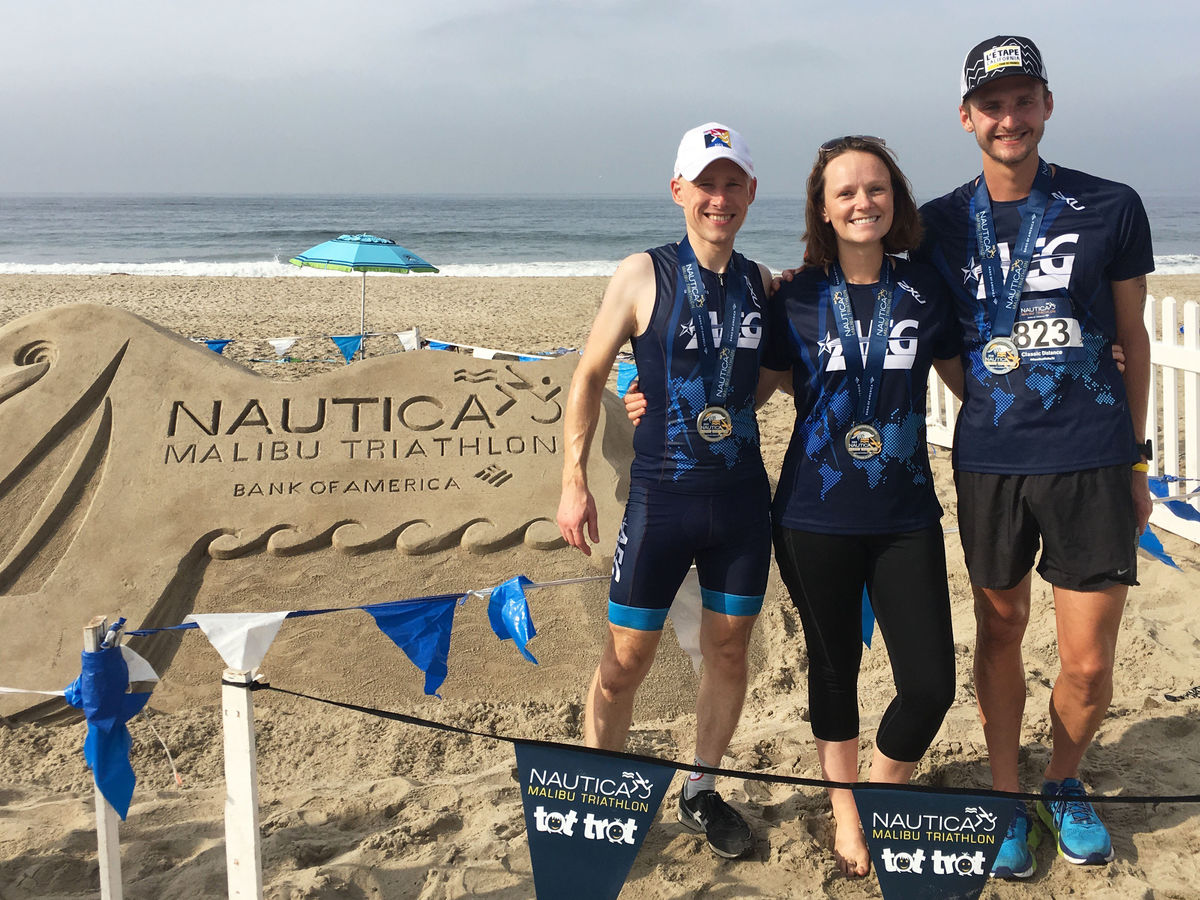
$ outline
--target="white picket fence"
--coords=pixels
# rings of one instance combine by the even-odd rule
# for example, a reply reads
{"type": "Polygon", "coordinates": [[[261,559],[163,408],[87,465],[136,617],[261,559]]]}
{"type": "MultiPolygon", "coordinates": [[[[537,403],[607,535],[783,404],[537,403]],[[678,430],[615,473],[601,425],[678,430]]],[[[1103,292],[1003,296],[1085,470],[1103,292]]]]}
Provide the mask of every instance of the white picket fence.
{"type": "MultiPolygon", "coordinates": [[[[1200,304],[1187,300],[1182,306],[1182,317],[1175,297],[1168,297],[1160,301],[1149,295],[1145,310],[1145,322],[1151,338],[1151,376],[1146,434],[1154,444],[1154,454],[1150,464],[1150,476],[1170,476],[1186,480],[1168,482],[1169,496],[1178,497],[1200,491],[1200,304]]],[[[930,443],[947,448],[952,446],[955,420],[960,403],[931,370],[927,405],[927,438],[930,443]]],[[[1150,521],[1154,525],[1200,544],[1200,523],[1177,517],[1161,503],[1156,503],[1150,521]]],[[[1186,500],[1193,508],[1200,510],[1200,495],[1186,500]]]]}

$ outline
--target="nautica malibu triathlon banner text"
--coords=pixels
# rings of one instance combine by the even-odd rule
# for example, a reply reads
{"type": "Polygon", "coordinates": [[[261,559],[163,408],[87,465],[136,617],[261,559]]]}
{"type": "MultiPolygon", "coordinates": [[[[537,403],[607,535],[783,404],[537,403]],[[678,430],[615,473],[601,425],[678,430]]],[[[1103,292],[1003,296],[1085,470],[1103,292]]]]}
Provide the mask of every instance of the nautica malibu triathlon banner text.
{"type": "Polygon", "coordinates": [[[536,893],[541,900],[570,897],[574,900],[613,900],[617,897],[674,775],[674,769],[641,761],[518,743],[515,748],[536,893]]]}

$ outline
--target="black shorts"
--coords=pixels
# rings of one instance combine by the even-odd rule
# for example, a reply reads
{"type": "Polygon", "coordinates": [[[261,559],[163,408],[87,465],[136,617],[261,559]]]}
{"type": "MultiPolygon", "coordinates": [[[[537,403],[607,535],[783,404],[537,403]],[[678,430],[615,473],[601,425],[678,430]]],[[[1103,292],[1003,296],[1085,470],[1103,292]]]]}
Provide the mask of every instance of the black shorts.
{"type": "Polygon", "coordinates": [[[661,631],[671,604],[690,566],[695,562],[704,607],[726,615],[756,616],[761,610],[769,573],[771,555],[770,490],[766,477],[719,493],[686,494],[632,484],[618,539],[609,596],[609,619],[612,624],[644,631],[661,631]]]}
{"type": "Polygon", "coordinates": [[[1027,475],[1008,475],[955,471],[960,536],[971,581],[976,587],[1003,590],[1017,586],[1033,566],[1040,542],[1042,550],[1036,571],[1053,586],[1080,591],[1100,591],[1116,585],[1136,585],[1137,529],[1132,497],[1130,465],[1120,465],[1066,473],[1027,475]]]}

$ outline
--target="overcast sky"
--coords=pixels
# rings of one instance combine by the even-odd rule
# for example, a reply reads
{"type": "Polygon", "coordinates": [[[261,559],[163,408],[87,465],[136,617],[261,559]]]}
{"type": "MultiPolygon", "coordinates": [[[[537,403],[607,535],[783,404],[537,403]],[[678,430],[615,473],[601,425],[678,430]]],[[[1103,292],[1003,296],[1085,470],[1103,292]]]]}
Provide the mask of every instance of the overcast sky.
{"type": "Polygon", "coordinates": [[[1142,191],[1197,190],[1199,4],[1153,0],[1027,2],[810,2],[764,0],[670,3],[653,0],[417,0],[174,2],[63,0],[40,3],[0,0],[4,34],[0,65],[0,192],[365,193],[461,192],[646,194],[665,189],[679,136],[686,128],[714,118],[743,131],[755,156],[761,193],[801,195],[816,145],[844,132],[882,135],[896,151],[919,196],[931,196],[964,181],[978,169],[978,152],[956,117],[959,69],[966,50],[985,37],[1014,31],[1033,38],[1043,50],[1057,104],[1042,146],[1046,159],[1131,183],[1142,191]]]}

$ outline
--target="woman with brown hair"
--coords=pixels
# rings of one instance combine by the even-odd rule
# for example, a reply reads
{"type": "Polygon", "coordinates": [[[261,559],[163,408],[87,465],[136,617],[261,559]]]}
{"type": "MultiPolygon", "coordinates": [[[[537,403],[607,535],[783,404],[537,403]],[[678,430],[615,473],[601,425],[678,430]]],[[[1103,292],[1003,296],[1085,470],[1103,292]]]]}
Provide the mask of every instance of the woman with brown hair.
{"type": "MultiPolygon", "coordinates": [[[[894,255],[917,247],[922,229],[909,185],[883,140],[867,136],[846,136],[822,144],[808,180],[804,267],[773,296],[764,364],[774,370],[790,366],[797,415],[772,509],[776,560],[803,625],[809,660],[808,685],[811,722],[825,779],[841,782],[858,781],[859,719],[857,684],[862,652],[862,608],[865,589],[889,654],[897,693],[880,720],[870,772],[871,782],[906,783],[935,736],[954,697],[955,671],[943,533],[925,442],[926,388],[930,365],[944,360],[946,378],[955,385],[959,334],[937,273],[894,255]]],[[[851,790],[830,790],[836,825],[834,851],[842,872],[865,876],[871,863],[851,790]]],[[[773,374],[763,368],[761,383],[773,374]]]]}

